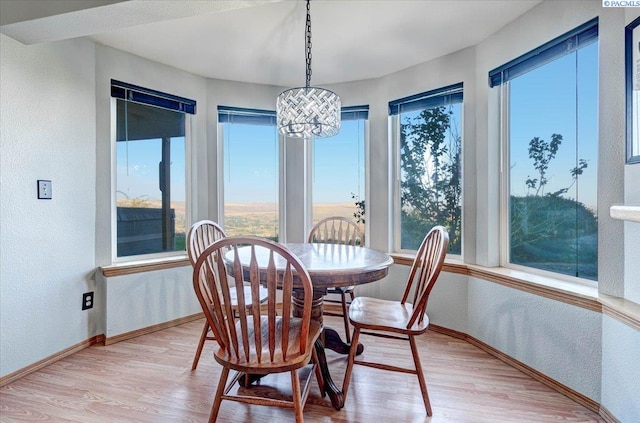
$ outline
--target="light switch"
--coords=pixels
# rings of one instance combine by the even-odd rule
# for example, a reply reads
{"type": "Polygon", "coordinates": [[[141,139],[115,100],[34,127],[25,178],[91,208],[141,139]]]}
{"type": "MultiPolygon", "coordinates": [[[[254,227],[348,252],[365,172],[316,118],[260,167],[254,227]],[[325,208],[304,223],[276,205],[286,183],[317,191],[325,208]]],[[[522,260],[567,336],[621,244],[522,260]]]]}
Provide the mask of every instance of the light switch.
{"type": "Polygon", "coordinates": [[[52,182],[49,180],[39,180],[37,181],[38,191],[38,199],[52,199],[52,182]]]}

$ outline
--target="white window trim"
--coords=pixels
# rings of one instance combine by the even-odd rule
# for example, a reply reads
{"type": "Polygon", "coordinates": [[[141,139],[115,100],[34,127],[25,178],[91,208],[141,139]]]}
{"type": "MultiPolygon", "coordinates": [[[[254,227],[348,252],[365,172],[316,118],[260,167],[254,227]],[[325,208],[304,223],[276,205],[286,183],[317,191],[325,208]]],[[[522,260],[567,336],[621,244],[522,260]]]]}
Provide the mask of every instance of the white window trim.
{"type": "MultiPolygon", "coordinates": [[[[401,182],[400,141],[400,121],[401,113],[389,116],[389,137],[393,141],[389,143],[390,147],[389,155],[392,165],[391,176],[390,180],[393,185],[390,190],[392,194],[392,198],[390,215],[393,220],[392,224],[393,232],[393,236],[389,238],[394,240],[390,251],[401,254],[415,254],[417,250],[401,249],[401,205],[400,186],[401,182]]],[[[465,219],[464,204],[465,191],[464,180],[465,169],[464,168],[465,158],[464,145],[465,147],[464,126],[464,108],[465,104],[463,100],[461,104],[460,122],[461,138],[461,195],[460,201],[461,207],[461,254],[447,254],[446,258],[453,260],[464,261],[464,246],[465,242],[464,238],[464,223],[465,219]]]]}
{"type": "MultiPolygon", "coordinates": [[[[307,164],[306,171],[306,185],[307,193],[305,203],[305,224],[307,235],[313,226],[313,189],[314,163],[313,159],[314,155],[312,140],[305,140],[306,145],[305,158],[307,164]]],[[[370,155],[369,130],[370,119],[358,119],[363,122],[364,166],[364,176],[365,210],[365,222],[370,222],[370,215],[368,214],[371,208],[370,203],[370,155]]],[[[365,223],[365,230],[364,237],[365,241],[364,246],[368,246],[370,238],[370,230],[371,224],[365,223]]]]}
{"type": "Polygon", "coordinates": [[[371,205],[370,184],[369,182],[371,177],[370,154],[370,140],[369,136],[370,132],[370,119],[364,119],[363,130],[364,142],[364,177],[365,205],[364,209],[365,215],[365,223],[364,246],[367,247],[370,245],[371,223],[370,215],[371,205]]]}
{"type": "Polygon", "coordinates": [[[509,162],[510,152],[510,117],[509,113],[510,107],[510,82],[507,82],[495,88],[500,90],[499,97],[500,133],[500,171],[501,173],[500,182],[500,266],[504,268],[523,272],[529,274],[589,287],[597,287],[599,282],[586,279],[516,264],[510,263],[510,204],[509,200],[510,196],[510,166],[509,162]]]}
{"type": "MultiPolygon", "coordinates": [[[[117,199],[116,195],[117,179],[117,148],[116,144],[117,118],[117,98],[110,97],[111,125],[110,130],[111,172],[110,213],[111,217],[110,221],[111,229],[111,260],[112,264],[142,261],[185,256],[187,250],[117,257],[117,199]]],[[[193,208],[191,205],[191,191],[192,185],[191,181],[192,169],[191,155],[192,115],[185,113],[185,221],[185,239],[193,219],[193,208]]]]}

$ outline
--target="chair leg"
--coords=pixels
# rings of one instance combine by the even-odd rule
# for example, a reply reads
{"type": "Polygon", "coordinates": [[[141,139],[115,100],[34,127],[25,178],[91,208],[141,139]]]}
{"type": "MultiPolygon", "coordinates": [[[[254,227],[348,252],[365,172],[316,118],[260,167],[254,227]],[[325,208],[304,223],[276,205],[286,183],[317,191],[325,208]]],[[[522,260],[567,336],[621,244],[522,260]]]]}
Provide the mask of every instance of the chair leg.
{"type": "Polygon", "coordinates": [[[348,310],[346,300],[346,293],[343,291],[341,294],[342,310],[345,329],[345,335],[347,344],[351,343],[350,327],[349,323],[348,310]]]}
{"type": "Polygon", "coordinates": [[[229,368],[223,367],[214,399],[209,419],[209,423],[215,423],[220,407],[222,401],[222,397],[227,383],[227,379],[229,374],[229,368]]]}
{"type": "Polygon", "coordinates": [[[192,370],[196,369],[203,349],[204,343],[206,339],[209,328],[208,322],[205,320],[204,326],[203,329],[197,349],[195,354],[192,366],[192,370]]]}
{"type": "Polygon", "coordinates": [[[360,332],[360,327],[354,327],[354,330],[350,349],[348,359],[347,367],[345,373],[342,390],[344,401],[346,401],[348,390],[350,383],[351,375],[355,359],[358,343],[360,332]]]}
{"type": "Polygon", "coordinates": [[[425,380],[424,375],[422,369],[417,347],[415,341],[415,337],[410,335],[409,339],[411,347],[411,351],[416,369],[420,387],[422,393],[423,399],[427,414],[427,416],[432,416],[432,411],[429,398],[425,380]]]}
{"type": "Polygon", "coordinates": [[[296,423],[303,423],[303,408],[302,403],[301,388],[297,370],[292,370],[291,372],[292,394],[294,406],[295,418],[296,423]]]}

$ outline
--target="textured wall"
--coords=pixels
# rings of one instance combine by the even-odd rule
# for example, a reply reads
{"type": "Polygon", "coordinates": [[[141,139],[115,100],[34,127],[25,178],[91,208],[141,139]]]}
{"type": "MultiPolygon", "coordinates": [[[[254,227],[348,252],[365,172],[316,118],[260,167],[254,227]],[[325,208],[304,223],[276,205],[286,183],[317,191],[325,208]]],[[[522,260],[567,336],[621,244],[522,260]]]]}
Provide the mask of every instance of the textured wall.
{"type": "Polygon", "coordinates": [[[0,199],[0,318],[2,325],[0,336],[0,374],[5,375],[52,355],[99,333],[102,309],[81,311],[82,293],[94,290],[92,275],[95,267],[95,92],[94,45],[86,40],[75,40],[45,45],[25,46],[0,34],[0,199]],[[37,179],[51,179],[53,196],[52,200],[37,200],[36,183],[37,179]]]}
{"type": "Polygon", "coordinates": [[[605,407],[623,423],[640,422],[640,332],[607,316],[603,316],[603,334],[602,397],[601,404],[605,407]]]}
{"type": "Polygon", "coordinates": [[[105,334],[107,338],[170,321],[202,311],[193,290],[191,266],[185,266],[165,270],[148,272],[109,278],[104,285],[106,302],[105,315],[106,323],[105,334]]]}
{"type": "Polygon", "coordinates": [[[470,278],[468,303],[469,327],[468,334],[480,340],[596,401],[600,401],[601,343],[601,314],[596,312],[502,286],[475,278],[470,278]]]}

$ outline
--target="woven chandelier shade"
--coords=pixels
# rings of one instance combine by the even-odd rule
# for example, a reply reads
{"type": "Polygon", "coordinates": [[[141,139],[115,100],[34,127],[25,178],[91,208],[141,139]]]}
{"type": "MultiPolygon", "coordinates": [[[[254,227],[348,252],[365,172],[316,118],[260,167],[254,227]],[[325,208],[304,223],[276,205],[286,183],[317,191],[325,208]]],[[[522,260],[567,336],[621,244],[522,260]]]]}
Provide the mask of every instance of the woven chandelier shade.
{"type": "Polygon", "coordinates": [[[324,138],[334,136],[340,131],[341,121],[341,101],[339,96],[330,90],[311,86],[310,82],[312,73],[311,66],[312,55],[311,48],[311,27],[310,0],[306,0],[305,52],[306,72],[306,86],[284,90],[277,98],[276,105],[278,131],[285,137],[309,139],[313,137],[318,138],[324,138]]]}
{"type": "Polygon", "coordinates": [[[281,134],[292,138],[324,138],[336,135],[340,129],[341,100],[338,95],[329,90],[316,87],[301,87],[286,90],[279,95],[276,102],[277,118],[277,125],[281,134]]]}

